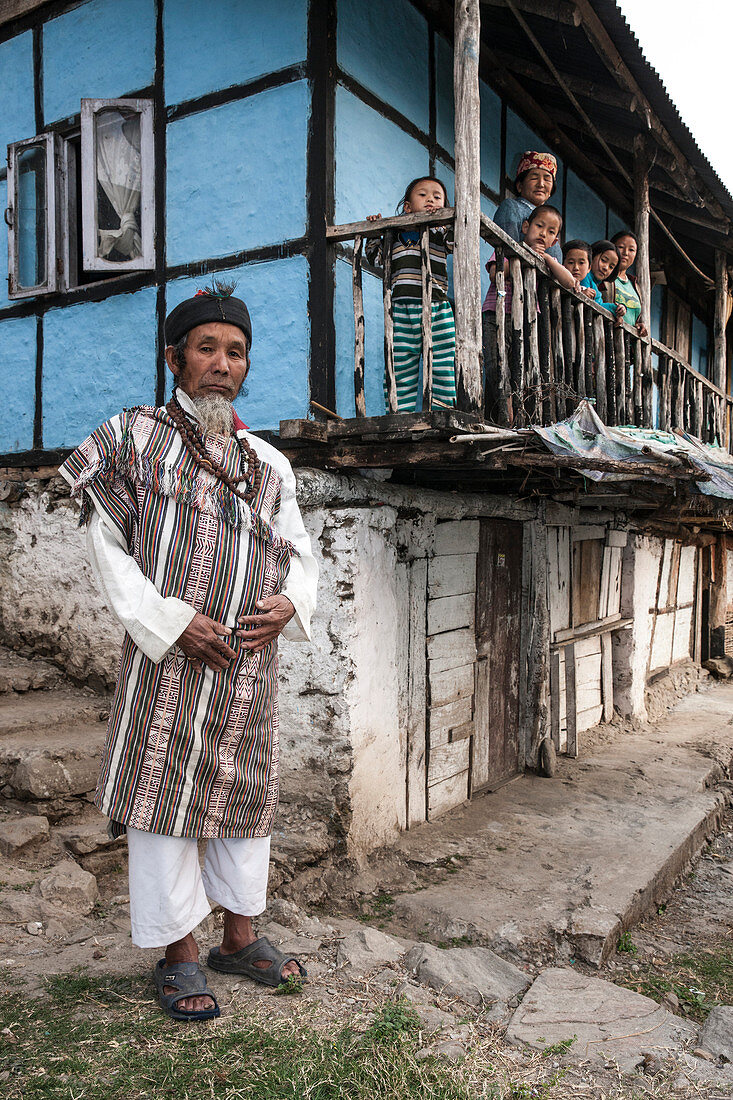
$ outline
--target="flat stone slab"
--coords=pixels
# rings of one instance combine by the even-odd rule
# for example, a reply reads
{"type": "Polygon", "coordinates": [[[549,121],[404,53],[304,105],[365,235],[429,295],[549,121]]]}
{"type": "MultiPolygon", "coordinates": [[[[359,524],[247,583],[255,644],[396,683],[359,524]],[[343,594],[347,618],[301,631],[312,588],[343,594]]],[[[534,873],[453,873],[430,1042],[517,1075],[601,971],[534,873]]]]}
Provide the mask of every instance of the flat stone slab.
{"type": "Polygon", "coordinates": [[[721,1057],[728,1062],[733,1062],[733,1006],[723,1005],[714,1007],[709,1014],[700,1033],[699,1046],[717,1057],[721,1057]]]}
{"type": "Polygon", "coordinates": [[[31,845],[36,845],[48,839],[50,834],[48,819],[44,816],[36,815],[29,815],[9,819],[0,825],[0,854],[11,855],[31,845]]]}
{"type": "Polygon", "coordinates": [[[473,1005],[478,1006],[509,1002],[530,986],[530,979],[514,965],[502,959],[489,949],[480,947],[468,948],[441,949],[429,944],[419,944],[409,951],[402,962],[405,968],[414,972],[419,982],[448,995],[457,997],[473,1005]]]}
{"type": "Polygon", "coordinates": [[[349,932],[339,945],[337,953],[337,966],[349,966],[354,971],[364,973],[378,966],[397,961],[404,955],[404,949],[396,939],[374,928],[366,927],[349,932]]]}
{"type": "Polygon", "coordinates": [[[511,1019],[506,1032],[506,1041],[516,1046],[527,1045],[536,1050],[571,1040],[565,1055],[572,1060],[605,1062],[612,1059],[623,1072],[630,1073],[644,1060],[645,1054],[663,1058],[670,1053],[681,1053],[697,1041],[697,1027],[674,1015],[651,999],[600,979],[588,977],[570,969],[553,968],[545,971],[536,979],[511,1019]]]}

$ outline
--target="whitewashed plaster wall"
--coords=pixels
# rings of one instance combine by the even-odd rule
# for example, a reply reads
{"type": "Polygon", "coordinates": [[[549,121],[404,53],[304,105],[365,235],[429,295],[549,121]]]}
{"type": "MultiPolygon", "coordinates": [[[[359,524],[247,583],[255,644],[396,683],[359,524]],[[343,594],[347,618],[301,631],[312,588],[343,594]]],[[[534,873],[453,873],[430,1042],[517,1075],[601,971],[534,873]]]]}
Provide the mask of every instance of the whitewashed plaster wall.
{"type": "MultiPolygon", "coordinates": [[[[622,573],[622,616],[634,619],[629,629],[615,633],[613,654],[615,683],[615,702],[621,714],[644,721],[648,718],[645,701],[650,654],[652,648],[652,668],[660,668],[689,657],[692,651],[693,607],[673,615],[659,615],[653,637],[654,613],[658,584],[660,606],[667,606],[671,541],[639,534],[630,535],[624,554],[622,573]],[[667,550],[660,580],[659,569],[666,545],[667,550]]],[[[681,547],[676,604],[681,605],[694,601],[696,574],[696,552],[694,547],[681,547]]]]}
{"type": "Polygon", "coordinates": [[[615,678],[614,691],[615,702],[622,715],[646,720],[647,715],[645,703],[646,677],[653,618],[649,612],[655,601],[659,566],[663,548],[663,540],[637,534],[630,534],[624,553],[622,569],[622,595],[621,614],[634,620],[630,628],[618,632],[614,637],[613,657],[615,678]]]}

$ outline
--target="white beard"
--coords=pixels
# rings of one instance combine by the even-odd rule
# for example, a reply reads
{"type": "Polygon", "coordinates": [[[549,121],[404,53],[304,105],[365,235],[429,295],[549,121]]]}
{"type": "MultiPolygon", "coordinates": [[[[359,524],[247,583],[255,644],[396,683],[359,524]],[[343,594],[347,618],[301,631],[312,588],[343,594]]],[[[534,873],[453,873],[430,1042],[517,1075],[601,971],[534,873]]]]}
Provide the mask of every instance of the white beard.
{"type": "Polygon", "coordinates": [[[215,394],[207,396],[197,397],[193,399],[197,415],[204,433],[214,433],[226,435],[232,435],[234,426],[232,403],[225,395],[215,394]]]}

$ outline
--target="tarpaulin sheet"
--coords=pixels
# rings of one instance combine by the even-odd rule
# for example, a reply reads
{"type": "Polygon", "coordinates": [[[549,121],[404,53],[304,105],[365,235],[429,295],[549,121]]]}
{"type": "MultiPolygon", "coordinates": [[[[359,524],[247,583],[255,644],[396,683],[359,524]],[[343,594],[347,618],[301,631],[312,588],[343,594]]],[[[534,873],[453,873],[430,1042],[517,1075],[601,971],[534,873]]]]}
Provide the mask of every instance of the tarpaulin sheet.
{"type": "Polygon", "coordinates": [[[636,473],[633,468],[635,463],[652,464],[656,462],[665,465],[665,457],[686,458],[690,468],[707,475],[707,479],[694,482],[698,491],[706,495],[733,501],[733,457],[721,447],[705,444],[681,431],[672,433],[654,429],[606,426],[588,401],[582,400],[570,418],[546,427],[533,426],[533,431],[554,454],[582,458],[600,461],[609,459],[625,462],[627,469],[623,472],[593,470],[577,467],[583,475],[595,481],[622,481],[649,476],[648,471],[636,473]]]}

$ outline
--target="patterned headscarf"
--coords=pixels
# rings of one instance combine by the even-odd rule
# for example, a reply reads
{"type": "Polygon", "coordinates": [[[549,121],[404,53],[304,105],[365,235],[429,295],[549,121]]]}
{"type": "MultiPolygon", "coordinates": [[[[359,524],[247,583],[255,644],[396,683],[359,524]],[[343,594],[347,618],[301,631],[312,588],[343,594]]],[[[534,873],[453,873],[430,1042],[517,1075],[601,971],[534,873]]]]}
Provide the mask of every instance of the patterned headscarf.
{"type": "Polygon", "coordinates": [[[529,151],[525,151],[520,158],[515,178],[516,179],[524,173],[534,168],[542,169],[550,172],[555,180],[557,176],[557,161],[554,155],[547,152],[529,151]]]}

